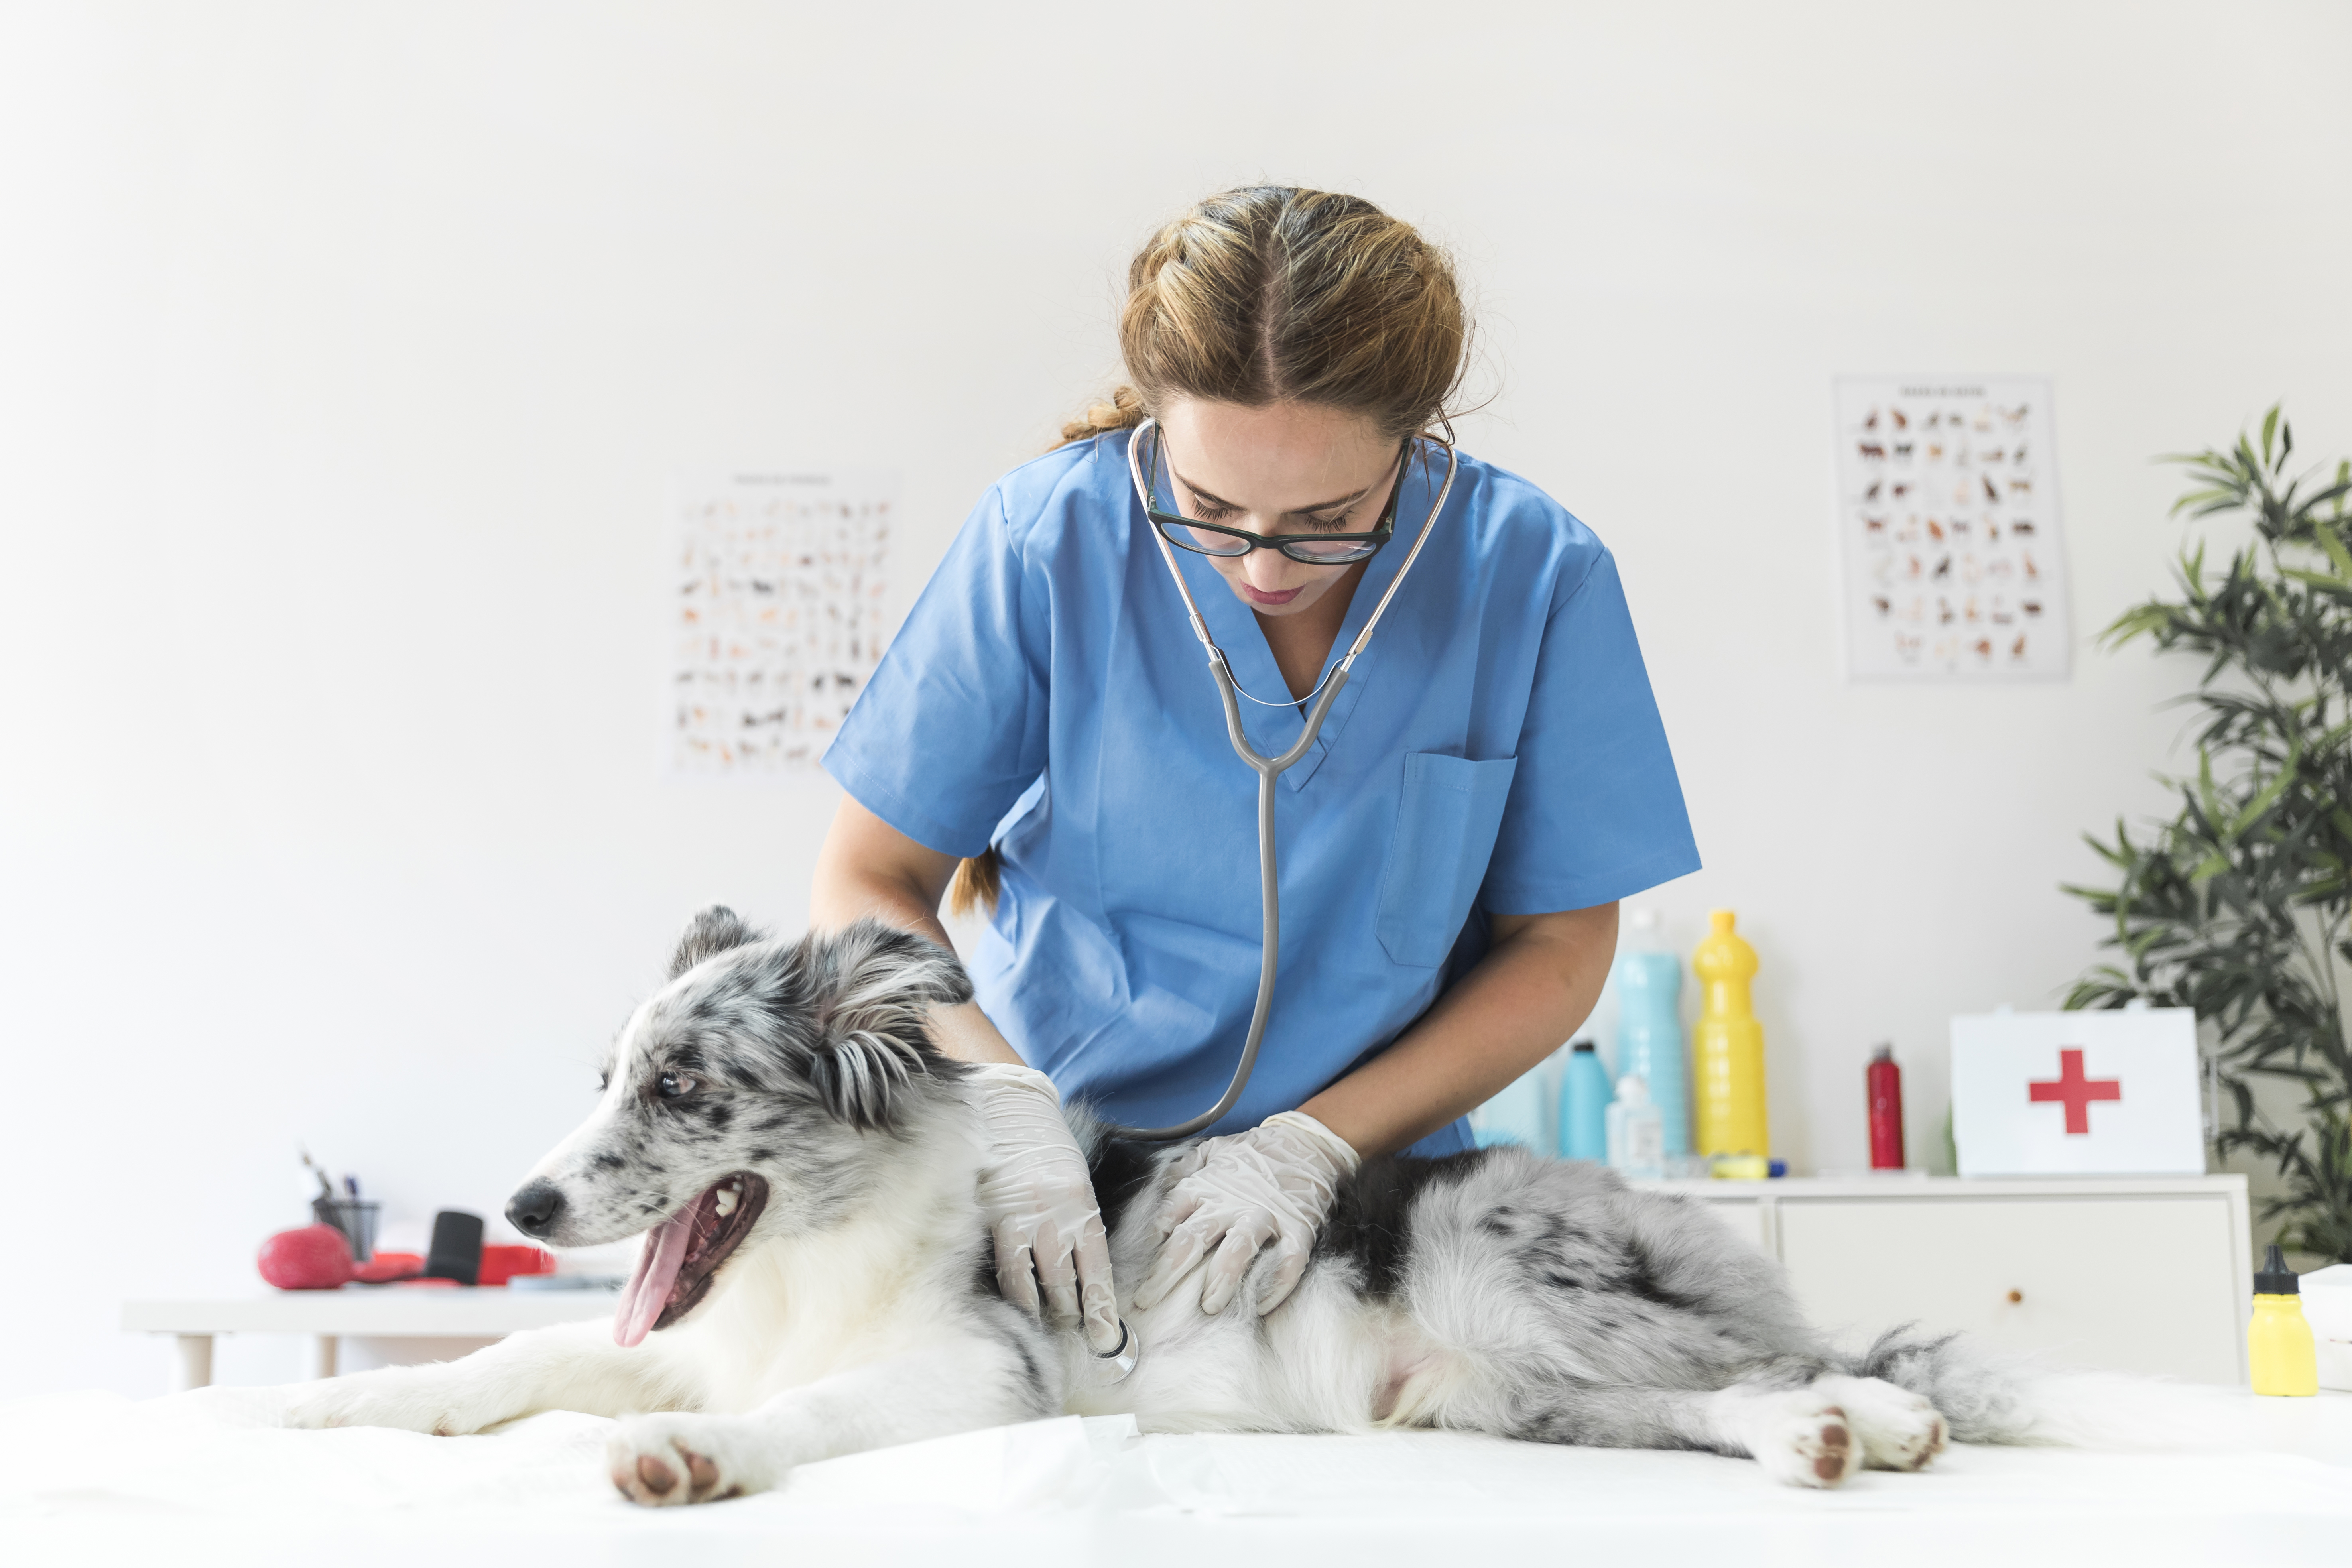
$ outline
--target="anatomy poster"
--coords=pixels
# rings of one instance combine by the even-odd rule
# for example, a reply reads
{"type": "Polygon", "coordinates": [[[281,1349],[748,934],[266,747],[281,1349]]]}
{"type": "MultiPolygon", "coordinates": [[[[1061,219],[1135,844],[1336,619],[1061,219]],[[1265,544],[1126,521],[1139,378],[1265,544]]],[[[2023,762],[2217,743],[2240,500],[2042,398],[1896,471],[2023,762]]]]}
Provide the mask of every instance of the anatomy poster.
{"type": "Polygon", "coordinates": [[[895,486],[888,476],[866,473],[744,473],[683,482],[678,489],[671,629],[670,769],[676,774],[709,777],[783,775],[813,767],[866,684],[884,644],[885,563],[893,520],[895,486]]]}
{"type": "Polygon", "coordinates": [[[2049,380],[2043,377],[1842,377],[1836,384],[1838,516],[1843,545],[1848,671],[1855,678],[1916,679],[2064,678],[2071,652],[2049,380]]]}

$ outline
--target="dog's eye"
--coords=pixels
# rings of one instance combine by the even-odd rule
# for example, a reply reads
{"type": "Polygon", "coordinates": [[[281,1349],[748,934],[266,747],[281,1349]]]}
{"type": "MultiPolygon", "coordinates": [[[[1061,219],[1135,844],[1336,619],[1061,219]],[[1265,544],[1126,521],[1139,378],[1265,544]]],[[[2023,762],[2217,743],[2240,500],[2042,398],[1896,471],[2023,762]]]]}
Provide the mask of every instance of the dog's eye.
{"type": "Polygon", "coordinates": [[[690,1093],[697,1086],[697,1080],[689,1076],[675,1072],[665,1072],[657,1079],[657,1090],[661,1097],[667,1099],[677,1099],[690,1093]]]}
{"type": "Polygon", "coordinates": [[[604,1093],[609,1089],[610,1079],[610,1071],[603,1071],[598,1074],[596,1081],[596,1090],[600,1095],[604,1093]]]}

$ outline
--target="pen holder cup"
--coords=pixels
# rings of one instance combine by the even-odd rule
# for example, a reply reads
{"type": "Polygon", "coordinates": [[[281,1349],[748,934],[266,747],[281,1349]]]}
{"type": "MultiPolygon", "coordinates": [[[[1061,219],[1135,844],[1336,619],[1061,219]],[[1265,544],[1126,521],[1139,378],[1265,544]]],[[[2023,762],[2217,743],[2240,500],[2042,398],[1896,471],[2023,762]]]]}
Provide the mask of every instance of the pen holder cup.
{"type": "Polygon", "coordinates": [[[366,1263],[372,1259],[381,1204],[373,1200],[320,1198],[313,1200],[314,1218],[342,1232],[350,1243],[354,1262],[366,1263]]]}

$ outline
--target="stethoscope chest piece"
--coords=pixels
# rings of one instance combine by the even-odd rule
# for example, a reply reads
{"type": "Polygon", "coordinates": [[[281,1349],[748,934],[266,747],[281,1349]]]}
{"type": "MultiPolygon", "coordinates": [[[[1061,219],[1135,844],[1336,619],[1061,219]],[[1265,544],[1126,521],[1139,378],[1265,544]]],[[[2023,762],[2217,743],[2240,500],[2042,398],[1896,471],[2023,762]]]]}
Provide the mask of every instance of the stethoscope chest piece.
{"type": "Polygon", "coordinates": [[[1122,1316],[1120,1320],[1121,1341],[1110,1352],[1094,1352],[1095,1381],[1098,1385],[1110,1386],[1123,1383],[1135,1371],[1139,1360],[1139,1342],[1122,1316]]]}

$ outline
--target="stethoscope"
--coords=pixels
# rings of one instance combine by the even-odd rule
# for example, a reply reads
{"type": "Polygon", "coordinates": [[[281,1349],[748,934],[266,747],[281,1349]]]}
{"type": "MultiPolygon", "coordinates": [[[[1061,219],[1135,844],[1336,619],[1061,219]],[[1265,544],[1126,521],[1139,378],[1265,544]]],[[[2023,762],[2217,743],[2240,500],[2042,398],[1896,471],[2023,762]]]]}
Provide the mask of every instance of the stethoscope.
{"type": "MultiPolygon", "coordinates": [[[[1239,1100],[1252,1075],[1268,1019],[1278,959],[1279,904],[1275,824],[1276,780],[1312,749],[1327,715],[1349,679],[1350,668],[1368,645],[1377,625],[1412,567],[1450,493],[1459,463],[1449,425],[1446,437],[1422,436],[1445,448],[1449,465],[1444,483],[1402,564],[1346,654],[1305,698],[1272,702],[1246,692],[1233,676],[1227,657],[1213,639],[1166,536],[1152,524],[1158,547],[1185,605],[1193,632],[1202,646],[1224,710],[1229,739],[1238,757],[1258,775],[1257,837],[1262,897],[1261,963],[1257,991],[1244,1044],[1229,1084],[1213,1106],[1193,1118],[1162,1129],[1111,1125],[1111,1134],[1136,1142],[1168,1142],[1188,1136],[1219,1121],[1239,1100]],[[1244,732],[1238,702],[1243,697],[1264,707],[1291,707],[1311,702],[1301,735],[1288,750],[1270,758],[1255,750],[1244,732]]],[[[1132,1373],[1139,1360],[1139,1342],[1122,1315],[1120,1344],[1108,1352],[1094,1352],[1099,1383],[1117,1385],[1132,1373]]],[[[1146,433],[1156,428],[1156,420],[1148,418],[1132,431],[1127,450],[1130,478],[1149,526],[1153,501],[1138,457],[1146,433]]],[[[1396,485],[1402,489],[1410,451],[1400,459],[1396,485]]]]}
{"type": "MultiPolygon", "coordinates": [[[[1213,639],[1168,541],[1156,525],[1152,530],[1160,552],[1185,605],[1194,634],[1203,647],[1224,711],[1229,738],[1237,755],[1258,775],[1257,837],[1262,892],[1261,963],[1256,997],[1244,1044],[1230,1083],[1214,1105],[1193,1118],[1162,1128],[1110,1127],[1113,1135],[1134,1141],[1166,1142],[1186,1137],[1219,1121],[1238,1102],[1252,1075],[1268,1019],[1278,959],[1279,906],[1276,838],[1276,780],[1311,749],[1331,707],[1349,680],[1350,668],[1368,645],[1380,620],[1410,572],[1448,497],[1458,465],[1450,425],[1444,439],[1426,433],[1420,437],[1445,447],[1449,463],[1444,481],[1403,563],[1347,652],[1306,698],[1270,702],[1239,688],[1224,653],[1213,639]],[[1295,707],[1311,701],[1301,735],[1288,750],[1270,758],[1255,750],[1245,734],[1237,699],[1241,697],[1266,707],[1295,707]]],[[[1130,435],[1127,454],[1131,480],[1149,525],[1152,497],[1139,459],[1144,435],[1157,425],[1149,417],[1130,435]]],[[[1410,449],[1400,460],[1396,483],[1402,488],[1410,449]]]]}

